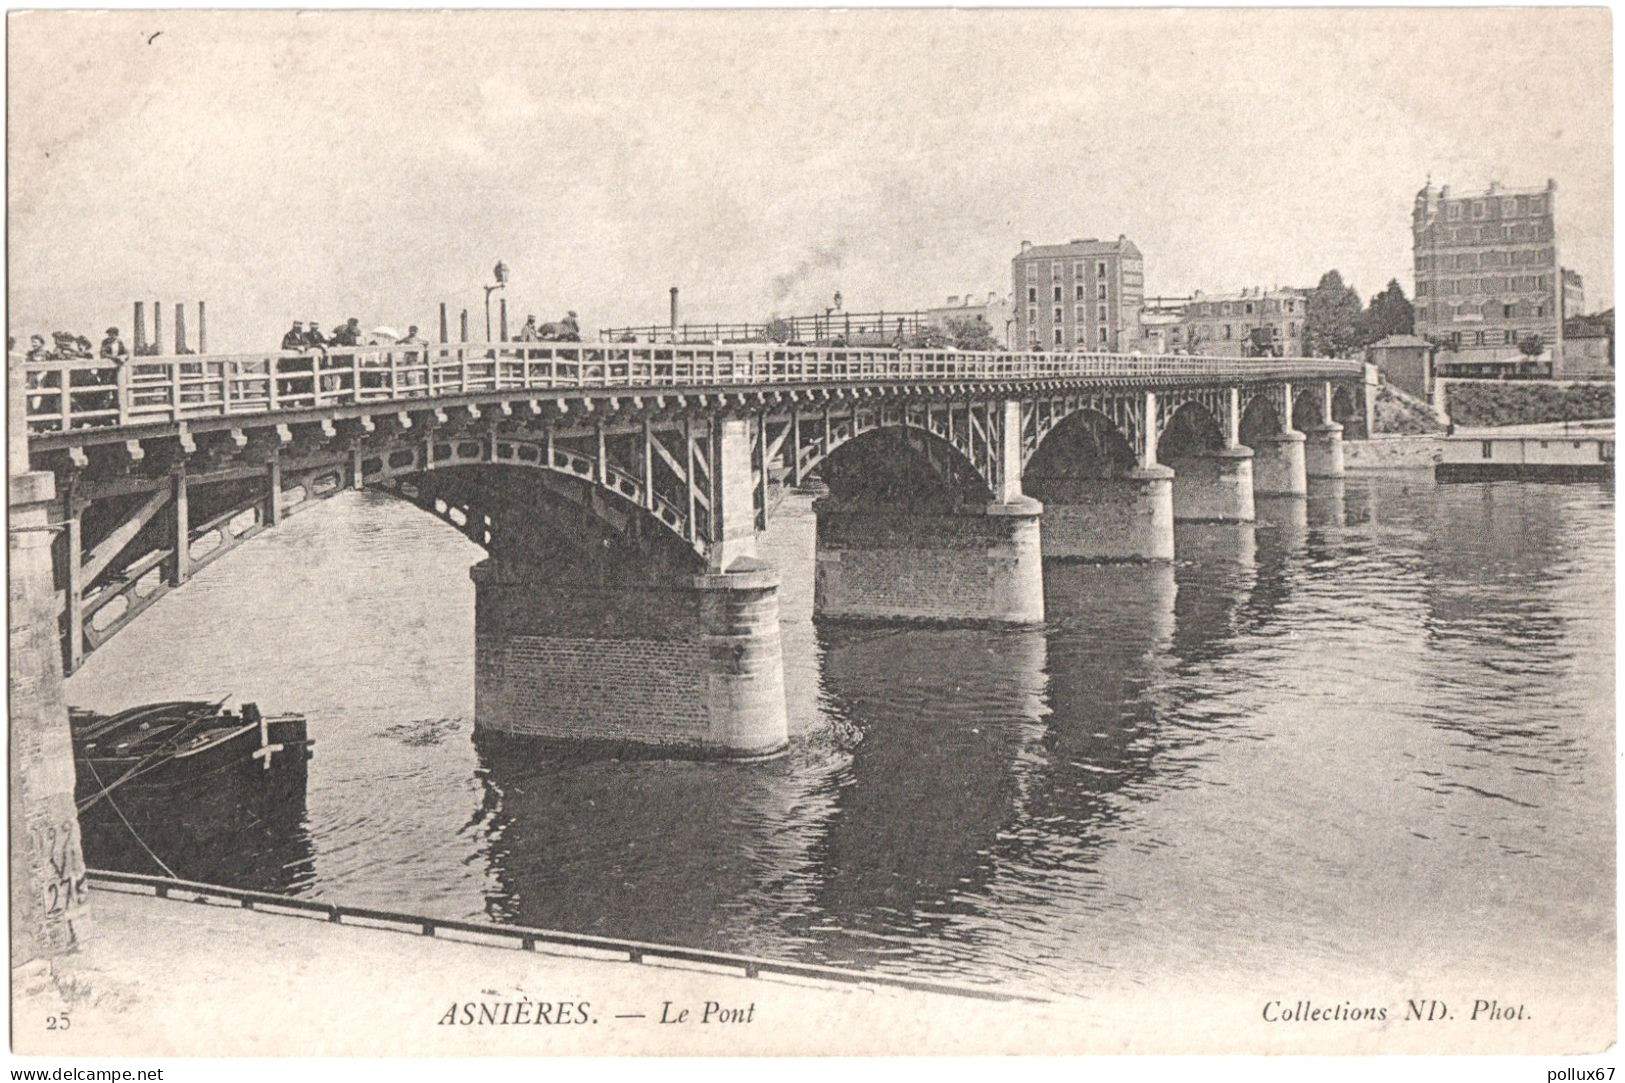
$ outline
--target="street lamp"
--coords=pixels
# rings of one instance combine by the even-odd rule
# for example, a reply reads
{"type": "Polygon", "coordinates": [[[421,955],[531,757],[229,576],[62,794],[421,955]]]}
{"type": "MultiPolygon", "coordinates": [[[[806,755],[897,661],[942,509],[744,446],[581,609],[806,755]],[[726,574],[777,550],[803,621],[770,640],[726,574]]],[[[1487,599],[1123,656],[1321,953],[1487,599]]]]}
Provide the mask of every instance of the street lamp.
{"type": "Polygon", "coordinates": [[[495,283],[484,286],[485,294],[485,309],[486,341],[490,343],[492,332],[490,301],[492,292],[505,288],[509,275],[509,268],[499,260],[493,268],[495,283]]]}

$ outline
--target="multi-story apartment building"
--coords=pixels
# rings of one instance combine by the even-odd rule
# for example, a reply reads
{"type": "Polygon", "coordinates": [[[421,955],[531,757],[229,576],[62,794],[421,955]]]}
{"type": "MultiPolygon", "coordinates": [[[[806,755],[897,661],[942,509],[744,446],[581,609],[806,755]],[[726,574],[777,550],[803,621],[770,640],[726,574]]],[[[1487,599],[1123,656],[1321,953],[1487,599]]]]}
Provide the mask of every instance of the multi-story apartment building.
{"type": "Polygon", "coordinates": [[[1116,241],[1081,239],[1064,244],[1035,246],[1025,241],[1012,263],[1014,294],[1014,325],[1010,343],[1012,349],[1032,349],[1118,352],[1134,348],[1141,341],[1140,312],[1144,294],[1144,264],[1140,250],[1122,234],[1116,241]]]}
{"type": "Polygon", "coordinates": [[[1437,189],[1429,182],[1416,196],[1413,213],[1416,333],[1443,344],[1440,363],[1494,364],[1519,358],[1519,342],[1536,333],[1553,359],[1561,358],[1565,280],[1555,228],[1555,180],[1540,189],[1504,189],[1494,182],[1484,192],[1454,196],[1448,186],[1437,189]]]}

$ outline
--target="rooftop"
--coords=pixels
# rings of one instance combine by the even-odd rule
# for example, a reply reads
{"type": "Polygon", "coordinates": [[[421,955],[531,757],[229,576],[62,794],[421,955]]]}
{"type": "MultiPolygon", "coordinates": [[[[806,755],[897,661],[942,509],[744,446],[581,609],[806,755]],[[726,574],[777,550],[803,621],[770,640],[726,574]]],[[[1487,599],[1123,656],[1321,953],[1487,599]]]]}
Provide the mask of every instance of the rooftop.
{"type": "Polygon", "coordinates": [[[1021,250],[1015,258],[1020,259],[1065,258],[1069,257],[1117,254],[1128,257],[1140,257],[1141,253],[1133,243],[1122,234],[1114,241],[1104,241],[1094,238],[1076,239],[1064,244],[1034,246],[1023,240],[1021,250]]]}

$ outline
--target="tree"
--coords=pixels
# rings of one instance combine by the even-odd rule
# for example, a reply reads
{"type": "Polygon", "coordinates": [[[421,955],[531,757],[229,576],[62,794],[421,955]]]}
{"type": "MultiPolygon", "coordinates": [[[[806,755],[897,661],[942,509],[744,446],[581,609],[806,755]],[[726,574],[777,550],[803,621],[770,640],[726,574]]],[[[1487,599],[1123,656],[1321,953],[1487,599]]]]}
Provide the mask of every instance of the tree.
{"type": "Polygon", "coordinates": [[[791,336],[792,330],[790,323],[781,317],[775,316],[766,325],[765,334],[768,341],[781,344],[787,342],[791,336]]]}
{"type": "Polygon", "coordinates": [[[922,350],[942,349],[952,344],[948,334],[933,324],[925,324],[908,336],[903,343],[905,349],[922,350]]]}
{"type": "Polygon", "coordinates": [[[1544,344],[1543,337],[1537,333],[1532,333],[1523,337],[1518,344],[1519,350],[1527,360],[1534,361],[1544,350],[1544,344]]]}
{"type": "Polygon", "coordinates": [[[997,347],[991,328],[985,319],[973,317],[950,317],[946,322],[946,333],[956,348],[969,351],[994,351],[997,347]]]}
{"type": "Polygon", "coordinates": [[[1397,279],[1391,279],[1384,291],[1372,297],[1368,307],[1361,317],[1360,326],[1360,345],[1369,345],[1391,335],[1408,335],[1414,332],[1415,313],[1413,307],[1405,295],[1397,279]]]}
{"type": "Polygon", "coordinates": [[[1344,285],[1339,272],[1334,269],[1323,275],[1317,287],[1310,291],[1307,298],[1304,331],[1305,350],[1310,356],[1347,357],[1360,345],[1360,317],[1362,309],[1357,291],[1344,285]]]}

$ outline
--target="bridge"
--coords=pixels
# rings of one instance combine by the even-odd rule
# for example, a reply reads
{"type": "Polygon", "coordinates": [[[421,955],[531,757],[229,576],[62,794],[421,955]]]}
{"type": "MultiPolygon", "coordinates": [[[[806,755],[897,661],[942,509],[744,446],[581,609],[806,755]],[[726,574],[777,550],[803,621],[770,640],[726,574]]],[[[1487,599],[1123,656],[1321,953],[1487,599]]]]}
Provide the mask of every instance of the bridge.
{"type": "Polygon", "coordinates": [[[96,360],[13,363],[14,420],[24,421],[33,488],[13,486],[13,506],[51,535],[51,592],[67,672],[197,570],[288,517],[344,489],[382,488],[455,526],[489,554],[476,568],[476,727],[553,740],[635,743],[686,754],[749,757],[774,753],[787,741],[775,570],[757,558],[756,541],[786,489],[818,481],[815,610],[825,619],[1042,622],[1044,559],[1170,560],[1176,519],[1251,521],[1255,494],[1304,495],[1308,477],[1342,475],[1341,424],[1367,407],[1364,365],[1336,360],[694,345],[437,342],[300,353],[142,356],[114,368],[96,360]]]}

